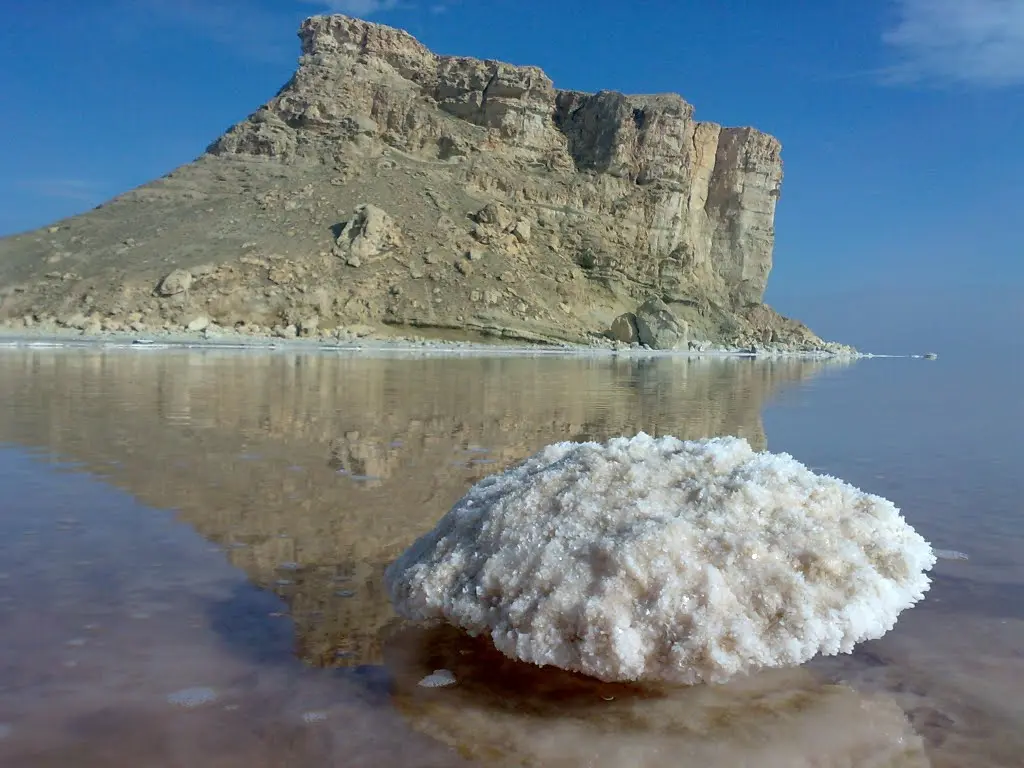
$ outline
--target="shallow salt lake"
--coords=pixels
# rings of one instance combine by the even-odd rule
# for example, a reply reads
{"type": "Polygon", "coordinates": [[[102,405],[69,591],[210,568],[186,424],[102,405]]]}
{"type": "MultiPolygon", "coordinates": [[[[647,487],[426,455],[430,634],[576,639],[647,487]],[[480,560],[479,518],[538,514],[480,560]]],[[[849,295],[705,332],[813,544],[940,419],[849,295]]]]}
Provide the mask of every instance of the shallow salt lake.
{"type": "Polygon", "coordinates": [[[1015,361],[882,359],[841,362],[550,357],[415,357],[203,350],[0,349],[0,766],[440,766],[473,765],[594,766],[1022,766],[1024,759],[1024,475],[1020,468],[1024,408],[1015,361]],[[476,481],[556,440],[604,439],[641,430],[689,438],[732,433],[893,500],[935,548],[968,555],[939,560],[926,601],[904,613],[893,632],[853,653],[713,687],[659,689],[601,684],[573,675],[516,664],[454,631],[406,626],[395,620],[382,587],[383,568],[476,481]]]}

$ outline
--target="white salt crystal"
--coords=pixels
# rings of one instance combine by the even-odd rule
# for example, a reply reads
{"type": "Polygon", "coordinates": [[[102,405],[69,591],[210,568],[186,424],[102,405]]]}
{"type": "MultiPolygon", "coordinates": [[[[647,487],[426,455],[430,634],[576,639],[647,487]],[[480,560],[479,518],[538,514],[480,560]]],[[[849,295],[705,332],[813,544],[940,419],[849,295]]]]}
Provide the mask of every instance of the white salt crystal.
{"type": "Polygon", "coordinates": [[[489,634],[496,648],[511,658],[580,672],[607,681],[655,680],[680,683],[719,682],[760,668],[797,665],[819,654],[849,653],[859,641],[877,638],[892,629],[900,612],[921,600],[930,583],[925,573],[936,561],[930,545],[907,523],[892,503],[829,476],[817,475],[788,455],[753,451],[745,439],[729,437],[687,442],[642,434],[601,444],[565,442],[549,446],[517,466],[480,481],[427,533],[386,570],[391,599],[400,615],[415,620],[444,619],[474,634],[489,634]]]}

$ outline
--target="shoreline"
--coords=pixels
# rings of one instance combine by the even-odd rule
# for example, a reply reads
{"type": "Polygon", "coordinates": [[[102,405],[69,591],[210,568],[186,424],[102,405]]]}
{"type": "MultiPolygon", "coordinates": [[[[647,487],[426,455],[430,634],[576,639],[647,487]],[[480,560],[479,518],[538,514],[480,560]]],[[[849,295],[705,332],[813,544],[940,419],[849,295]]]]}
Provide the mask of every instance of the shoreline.
{"type": "Polygon", "coordinates": [[[158,332],[147,334],[129,331],[91,334],[76,330],[40,330],[1,328],[0,333],[0,349],[87,348],[152,350],[217,350],[273,352],[344,353],[449,356],[583,356],[640,358],[663,357],[696,359],[813,360],[853,360],[883,358],[910,358],[916,355],[885,355],[857,352],[838,353],[826,350],[743,349],[716,346],[701,350],[689,349],[660,350],[647,348],[597,344],[591,345],[514,343],[373,337],[369,336],[348,339],[328,338],[286,338],[227,333],[211,336],[200,332],[158,332]]]}

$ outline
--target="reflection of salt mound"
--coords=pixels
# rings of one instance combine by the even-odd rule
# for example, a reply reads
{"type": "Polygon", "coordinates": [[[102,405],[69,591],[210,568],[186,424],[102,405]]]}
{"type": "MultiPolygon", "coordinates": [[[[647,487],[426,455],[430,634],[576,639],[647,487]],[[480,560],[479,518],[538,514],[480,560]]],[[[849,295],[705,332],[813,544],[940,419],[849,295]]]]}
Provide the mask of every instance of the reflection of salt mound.
{"type": "Polygon", "coordinates": [[[789,456],[754,452],[743,438],[718,438],[685,443],[670,437],[655,439],[642,434],[605,443],[555,443],[504,473],[483,479],[428,533],[411,546],[385,573],[392,599],[401,615],[415,619],[442,618],[475,634],[488,632],[496,648],[511,657],[584,673],[605,680],[723,681],[738,673],[760,668],[799,664],[818,654],[849,652],[857,641],[881,636],[894,625],[899,612],[921,599],[930,582],[924,574],[936,561],[927,542],[910,527],[891,503],[832,478],[816,475],[789,456]]]}
{"type": "Polygon", "coordinates": [[[394,704],[416,729],[487,765],[541,766],[551,768],[571,766],[661,768],[672,766],[786,768],[871,766],[895,768],[924,768],[929,765],[922,739],[915,734],[899,706],[888,697],[863,695],[846,686],[820,683],[805,669],[769,670],[721,685],[661,688],[633,684],[607,683],[551,668],[542,669],[503,658],[482,639],[469,638],[450,627],[428,629],[404,628],[394,633],[384,644],[385,661],[394,676],[394,704]],[[458,683],[442,690],[419,687],[416,681],[436,667],[451,668],[458,683]]]}

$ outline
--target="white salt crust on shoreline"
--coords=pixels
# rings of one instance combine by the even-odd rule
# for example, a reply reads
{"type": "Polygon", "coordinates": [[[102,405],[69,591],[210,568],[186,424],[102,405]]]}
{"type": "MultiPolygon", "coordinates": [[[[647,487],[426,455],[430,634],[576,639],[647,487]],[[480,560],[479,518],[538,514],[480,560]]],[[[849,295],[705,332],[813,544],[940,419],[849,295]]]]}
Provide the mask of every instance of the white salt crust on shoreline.
{"type": "Polygon", "coordinates": [[[926,573],[936,561],[931,546],[906,523],[893,503],[828,476],[817,475],[787,454],[756,453],[743,438],[726,437],[687,442],[639,434],[632,438],[615,438],[604,444],[567,442],[551,445],[516,466],[480,481],[428,532],[387,569],[386,581],[397,612],[414,621],[443,619],[474,634],[487,634],[504,655],[539,665],[552,665],[607,681],[723,682],[742,672],[801,664],[816,655],[850,652],[856,643],[882,636],[893,627],[900,612],[922,599],[930,583],[926,573]]]}

